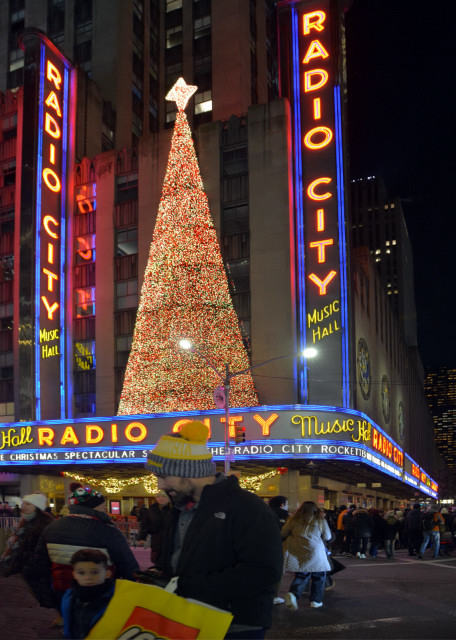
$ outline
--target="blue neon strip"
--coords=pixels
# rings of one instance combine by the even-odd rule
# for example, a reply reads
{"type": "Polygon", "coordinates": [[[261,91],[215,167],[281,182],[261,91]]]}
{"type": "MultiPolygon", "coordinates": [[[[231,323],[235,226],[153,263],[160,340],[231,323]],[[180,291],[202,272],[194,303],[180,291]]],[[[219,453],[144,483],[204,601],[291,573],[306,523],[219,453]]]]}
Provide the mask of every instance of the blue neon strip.
{"type": "Polygon", "coordinates": [[[65,318],[66,312],[65,306],[66,302],[65,256],[66,252],[66,202],[68,138],[68,106],[69,84],[69,70],[65,65],[64,76],[63,117],[62,124],[63,131],[62,140],[61,177],[61,207],[60,220],[61,228],[60,251],[60,361],[60,392],[61,398],[60,411],[62,420],[67,417],[66,408],[66,369],[67,362],[65,318]]]}
{"type": "MultiPolygon", "coordinates": [[[[298,12],[294,6],[291,10],[292,20],[292,47],[293,53],[292,57],[293,77],[294,144],[294,169],[295,179],[294,194],[296,206],[295,239],[295,247],[297,298],[297,320],[298,334],[297,339],[300,354],[306,347],[305,319],[306,315],[305,294],[305,250],[304,235],[303,182],[301,147],[300,93],[300,71],[298,17],[298,12]]],[[[308,400],[308,390],[307,369],[304,365],[302,357],[299,362],[297,382],[298,386],[298,398],[305,404],[308,400]]]]}
{"type": "Polygon", "coordinates": [[[41,249],[40,243],[41,239],[41,202],[42,198],[41,187],[42,166],[43,160],[43,131],[44,109],[44,85],[45,63],[45,47],[41,44],[40,51],[40,63],[39,104],[37,152],[37,168],[36,179],[37,183],[36,194],[36,211],[35,234],[35,308],[34,312],[35,318],[35,412],[36,420],[41,420],[41,401],[40,378],[40,319],[41,289],[40,285],[41,273],[40,269],[41,249]]]}
{"type": "Polygon", "coordinates": [[[339,248],[340,270],[341,302],[342,346],[342,385],[343,403],[348,406],[350,401],[349,388],[349,352],[348,329],[348,296],[346,242],[345,231],[344,188],[343,154],[342,137],[342,122],[341,111],[340,90],[340,86],[334,86],[334,93],[336,158],[338,198],[337,200],[338,206],[339,248]]]}

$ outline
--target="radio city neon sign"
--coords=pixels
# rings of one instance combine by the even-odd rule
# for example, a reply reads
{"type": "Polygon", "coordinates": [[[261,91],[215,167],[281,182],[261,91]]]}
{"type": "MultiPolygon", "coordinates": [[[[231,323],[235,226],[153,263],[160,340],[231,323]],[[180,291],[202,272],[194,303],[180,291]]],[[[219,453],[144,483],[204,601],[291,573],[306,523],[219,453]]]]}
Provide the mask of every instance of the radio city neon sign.
{"type": "MultiPolygon", "coordinates": [[[[329,71],[322,66],[323,61],[331,62],[331,54],[318,37],[326,31],[326,12],[318,10],[303,14],[301,24],[301,36],[305,45],[305,53],[301,61],[302,69],[302,86],[306,103],[306,111],[311,114],[312,126],[303,136],[303,144],[309,154],[317,153],[332,143],[334,139],[334,129],[325,122],[326,106],[324,99],[319,93],[330,81],[329,71]]],[[[327,262],[328,254],[337,244],[334,237],[328,234],[326,221],[327,211],[325,206],[334,198],[333,187],[333,178],[323,175],[309,182],[304,189],[310,205],[314,210],[314,219],[315,227],[319,238],[308,243],[309,255],[314,256],[318,264],[323,265],[327,262]]],[[[319,275],[314,272],[308,273],[308,278],[315,286],[320,296],[326,295],[331,284],[337,274],[336,270],[330,268],[319,275]]]]}
{"type": "MultiPolygon", "coordinates": [[[[44,102],[43,131],[43,149],[45,153],[43,157],[42,182],[43,195],[48,194],[60,194],[62,190],[60,172],[58,168],[61,164],[62,148],[62,119],[63,79],[61,74],[55,65],[48,58],[45,62],[46,95],[44,102]]],[[[41,272],[45,275],[46,293],[40,297],[49,320],[54,320],[54,315],[60,307],[59,296],[59,250],[61,237],[59,219],[44,210],[42,215],[41,226],[45,249],[41,258],[41,272]]]]}

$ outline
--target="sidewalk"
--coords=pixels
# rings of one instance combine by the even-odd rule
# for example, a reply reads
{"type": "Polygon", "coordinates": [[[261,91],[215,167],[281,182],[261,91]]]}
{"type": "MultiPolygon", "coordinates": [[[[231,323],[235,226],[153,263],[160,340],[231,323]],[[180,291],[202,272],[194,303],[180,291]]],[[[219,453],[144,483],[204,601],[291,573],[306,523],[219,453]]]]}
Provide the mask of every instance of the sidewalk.
{"type": "MultiPolygon", "coordinates": [[[[52,623],[57,615],[57,611],[40,607],[29,591],[27,585],[20,576],[15,575],[8,578],[0,578],[0,627],[5,633],[2,638],[10,637],[16,640],[53,640],[63,638],[62,628],[53,628],[52,623]]],[[[131,548],[142,570],[151,566],[150,557],[150,549],[145,549],[141,547],[131,548]]]]}

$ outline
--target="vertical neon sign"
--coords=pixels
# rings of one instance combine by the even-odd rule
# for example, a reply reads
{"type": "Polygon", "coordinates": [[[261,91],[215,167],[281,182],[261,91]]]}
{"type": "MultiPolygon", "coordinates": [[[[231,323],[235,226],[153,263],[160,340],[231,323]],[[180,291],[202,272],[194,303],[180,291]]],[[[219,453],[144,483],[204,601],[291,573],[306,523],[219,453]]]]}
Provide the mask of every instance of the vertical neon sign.
{"type": "MultiPolygon", "coordinates": [[[[70,381],[67,327],[66,326],[68,269],[71,253],[67,251],[68,204],[68,180],[72,177],[75,113],[75,73],[73,68],[56,47],[38,30],[26,30],[19,41],[25,52],[26,67],[36,70],[28,74],[24,87],[24,119],[27,123],[27,135],[24,139],[26,163],[34,167],[33,172],[22,167],[21,194],[21,234],[20,273],[21,283],[27,277],[25,270],[28,263],[34,262],[33,311],[31,315],[33,344],[32,386],[33,396],[30,413],[36,420],[65,418],[71,416],[69,387],[70,381]],[[34,239],[31,243],[24,238],[24,226],[26,219],[25,191],[35,193],[31,204],[34,209],[33,228],[34,239]],[[36,142],[34,147],[28,142],[34,138],[36,142]],[[33,147],[36,155],[31,156],[33,147]]],[[[26,359],[20,355],[21,374],[27,377],[26,359]]],[[[20,419],[26,418],[27,411],[22,405],[18,410],[20,419]]],[[[20,302],[20,323],[24,317],[20,302]]],[[[19,348],[25,352],[24,343],[19,348]]]]}
{"type": "Polygon", "coordinates": [[[343,132],[340,94],[342,49],[339,36],[338,0],[285,0],[279,4],[280,82],[282,96],[287,96],[292,103],[294,162],[296,277],[298,306],[297,311],[298,344],[300,348],[313,347],[317,349],[318,356],[302,368],[299,382],[302,402],[349,406],[348,312],[347,272],[345,230],[343,132]]]}

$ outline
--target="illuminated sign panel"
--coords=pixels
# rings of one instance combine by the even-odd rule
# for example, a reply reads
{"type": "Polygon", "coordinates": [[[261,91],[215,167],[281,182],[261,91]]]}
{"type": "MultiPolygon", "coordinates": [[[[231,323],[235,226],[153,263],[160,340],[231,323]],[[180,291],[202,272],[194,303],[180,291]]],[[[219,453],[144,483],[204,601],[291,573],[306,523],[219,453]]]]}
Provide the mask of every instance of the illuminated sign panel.
{"type": "Polygon", "coordinates": [[[298,292],[298,335],[300,348],[315,347],[319,356],[302,369],[300,383],[302,399],[313,403],[331,403],[349,406],[348,336],[347,317],[347,274],[345,238],[344,185],[340,72],[341,44],[339,36],[339,18],[330,0],[310,1],[287,1],[279,2],[281,94],[289,98],[292,105],[293,128],[296,273],[298,292]]]}
{"type": "MultiPolygon", "coordinates": [[[[34,236],[27,248],[33,255],[24,259],[25,238],[21,237],[21,279],[30,278],[31,274],[26,272],[28,262],[34,263],[33,308],[30,318],[32,326],[33,350],[31,370],[32,407],[27,412],[20,407],[18,413],[24,419],[28,412],[37,419],[65,418],[72,400],[67,398],[69,362],[66,333],[67,276],[69,257],[66,252],[68,218],[68,181],[71,177],[74,133],[75,81],[74,69],[54,45],[42,33],[32,30],[25,32],[20,41],[25,53],[24,112],[23,153],[25,162],[22,167],[21,188],[21,235],[25,230],[25,220],[28,213],[25,191],[33,193],[32,209],[35,215],[31,220],[34,236]],[[33,167],[33,175],[28,169],[27,165],[33,167]],[[32,148],[29,139],[36,140],[32,148]]],[[[20,306],[20,323],[24,323],[23,310],[20,306]]]]}
{"type": "MultiPolygon", "coordinates": [[[[276,460],[279,464],[289,459],[330,459],[360,462],[412,486],[416,486],[429,495],[437,495],[438,486],[418,465],[418,485],[408,480],[411,459],[384,431],[364,414],[354,410],[341,410],[334,407],[297,406],[234,409],[229,424],[230,437],[233,441],[236,425],[245,427],[246,443],[230,447],[237,460],[276,460]],[[430,481],[421,481],[423,475],[430,481]]],[[[2,465],[53,464],[71,463],[144,462],[148,451],[153,447],[161,435],[178,429],[183,423],[196,418],[203,421],[210,428],[209,446],[216,461],[224,458],[224,410],[166,414],[153,416],[120,416],[101,418],[7,424],[0,427],[0,470],[2,465]]]]}

